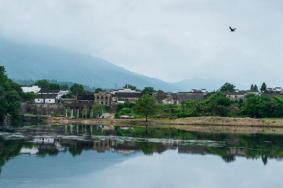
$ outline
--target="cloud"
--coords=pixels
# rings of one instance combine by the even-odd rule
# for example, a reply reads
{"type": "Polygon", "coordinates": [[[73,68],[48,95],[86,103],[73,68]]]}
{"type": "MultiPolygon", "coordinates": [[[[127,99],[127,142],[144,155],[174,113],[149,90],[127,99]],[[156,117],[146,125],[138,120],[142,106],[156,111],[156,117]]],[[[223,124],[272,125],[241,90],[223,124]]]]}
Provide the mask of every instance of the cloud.
{"type": "Polygon", "coordinates": [[[0,0],[0,15],[1,35],[7,37],[18,40],[24,40],[67,48],[100,57],[136,72],[170,81],[174,81],[189,78],[207,78],[249,83],[265,81],[283,85],[281,73],[283,56],[281,52],[283,45],[283,40],[281,36],[283,31],[283,26],[280,24],[283,18],[283,2],[275,0],[236,0],[220,0],[216,2],[212,0],[119,0],[16,0],[10,1],[0,0]],[[229,25],[237,27],[237,32],[231,34],[228,29],[229,25]]]}

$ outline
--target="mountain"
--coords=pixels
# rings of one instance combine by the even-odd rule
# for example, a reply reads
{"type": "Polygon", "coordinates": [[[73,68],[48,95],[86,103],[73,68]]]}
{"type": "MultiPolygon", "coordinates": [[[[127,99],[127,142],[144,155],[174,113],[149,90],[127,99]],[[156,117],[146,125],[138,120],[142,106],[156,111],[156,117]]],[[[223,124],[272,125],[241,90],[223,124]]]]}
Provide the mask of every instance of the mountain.
{"type": "Polygon", "coordinates": [[[123,68],[110,63],[102,59],[78,53],[52,47],[32,44],[20,43],[5,39],[0,39],[0,65],[4,65],[10,78],[17,80],[34,80],[43,79],[56,80],[64,82],[76,82],[93,87],[110,88],[121,87],[128,83],[137,86],[138,88],[142,88],[146,86],[151,86],[157,89],[162,89],[166,91],[175,91],[180,89],[173,84],[165,82],[161,80],[141,75],[127,70],[123,68]]]}

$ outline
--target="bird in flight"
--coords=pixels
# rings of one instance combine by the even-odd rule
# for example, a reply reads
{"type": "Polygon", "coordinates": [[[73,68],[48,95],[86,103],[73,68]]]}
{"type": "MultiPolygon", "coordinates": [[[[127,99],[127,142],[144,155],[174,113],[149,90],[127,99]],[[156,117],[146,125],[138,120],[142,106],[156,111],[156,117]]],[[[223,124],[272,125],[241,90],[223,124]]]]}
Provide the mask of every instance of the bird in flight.
{"type": "Polygon", "coordinates": [[[232,28],[230,25],[229,28],[231,32],[235,32],[237,28],[232,28]]]}

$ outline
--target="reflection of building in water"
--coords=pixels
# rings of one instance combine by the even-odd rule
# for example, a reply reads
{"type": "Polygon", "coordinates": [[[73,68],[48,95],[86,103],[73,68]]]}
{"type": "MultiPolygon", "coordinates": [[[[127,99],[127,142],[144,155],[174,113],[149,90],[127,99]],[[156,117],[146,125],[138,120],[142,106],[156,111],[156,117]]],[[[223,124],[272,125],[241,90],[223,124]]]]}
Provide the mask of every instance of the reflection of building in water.
{"type": "Polygon", "coordinates": [[[38,153],[39,151],[37,147],[35,146],[31,147],[33,148],[23,147],[21,148],[20,153],[21,154],[25,154],[34,155],[38,153]]]}
{"type": "Polygon", "coordinates": [[[247,154],[247,149],[245,148],[234,147],[230,147],[228,151],[228,154],[236,156],[240,156],[245,157],[247,154]]]}
{"type": "Polygon", "coordinates": [[[138,151],[142,151],[146,153],[155,153],[153,152],[161,153],[167,150],[168,149],[175,149],[177,148],[177,144],[168,142],[169,143],[155,143],[145,142],[129,141],[117,140],[109,138],[107,139],[97,140],[93,141],[93,148],[99,152],[111,151],[124,154],[129,154],[134,153],[138,151]]]}
{"type": "Polygon", "coordinates": [[[98,152],[103,152],[111,150],[112,146],[113,148],[114,143],[113,141],[109,139],[104,139],[106,140],[97,140],[93,141],[93,148],[98,152]]]}
{"type": "Polygon", "coordinates": [[[101,134],[106,135],[115,134],[115,130],[113,126],[95,125],[67,125],[65,126],[64,127],[64,134],[67,135],[103,135],[101,134]]]}

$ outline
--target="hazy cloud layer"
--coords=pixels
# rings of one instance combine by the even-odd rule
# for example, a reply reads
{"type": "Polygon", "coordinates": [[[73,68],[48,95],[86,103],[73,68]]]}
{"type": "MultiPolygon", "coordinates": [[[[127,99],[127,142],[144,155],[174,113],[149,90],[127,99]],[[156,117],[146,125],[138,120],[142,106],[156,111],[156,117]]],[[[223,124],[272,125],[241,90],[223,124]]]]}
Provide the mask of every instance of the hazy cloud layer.
{"type": "Polygon", "coordinates": [[[202,78],[217,79],[248,83],[265,80],[271,83],[283,85],[281,70],[283,66],[283,40],[282,36],[283,30],[283,1],[274,0],[146,0],[5,0],[0,0],[0,34],[6,37],[68,48],[97,56],[105,59],[136,72],[170,81],[174,81],[189,78],[202,78]],[[229,25],[239,27],[236,33],[230,33],[228,29],[229,25]]]}

